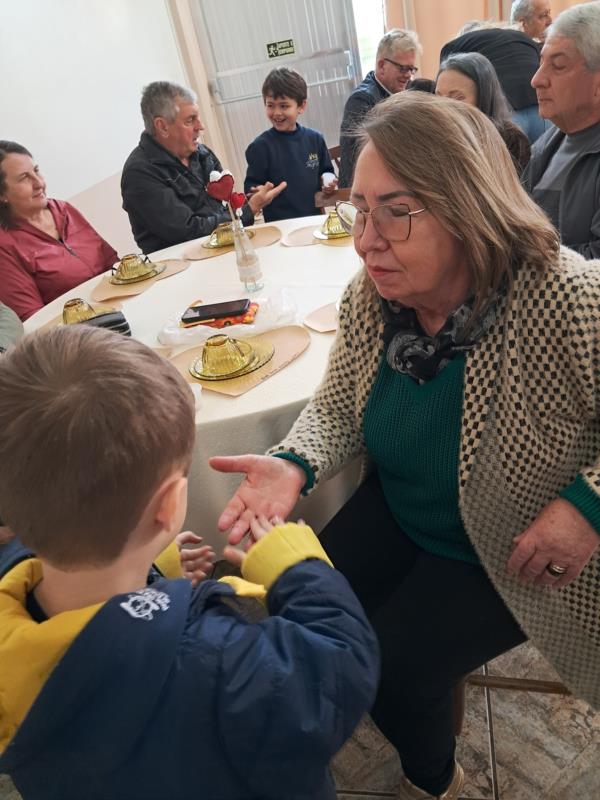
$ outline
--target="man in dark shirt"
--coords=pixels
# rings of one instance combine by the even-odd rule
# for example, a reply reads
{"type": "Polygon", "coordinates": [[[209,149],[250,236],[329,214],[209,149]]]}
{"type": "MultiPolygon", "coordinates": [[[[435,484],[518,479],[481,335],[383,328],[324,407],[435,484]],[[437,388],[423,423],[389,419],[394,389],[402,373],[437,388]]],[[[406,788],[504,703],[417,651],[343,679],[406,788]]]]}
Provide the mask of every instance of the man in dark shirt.
{"type": "Polygon", "coordinates": [[[361,84],[353,90],[346,103],[340,130],[340,144],[341,148],[339,180],[339,188],[351,186],[355,163],[358,156],[358,146],[355,133],[367,113],[378,103],[394,93],[404,90],[417,69],[415,62],[422,49],[416,34],[412,31],[400,29],[391,29],[379,42],[376,58],[376,67],[374,71],[369,72],[361,84]]]}
{"type": "MultiPolygon", "coordinates": [[[[141,107],[145,128],[138,145],[128,157],[123,170],[121,184],[123,207],[128,214],[134,237],[145,254],[185,241],[209,235],[220,223],[230,221],[229,213],[221,203],[207,195],[206,187],[212,171],[222,171],[221,164],[215,154],[199,141],[203,129],[194,92],[170,82],[153,82],[143,89],[141,107]]],[[[244,207],[242,219],[245,224],[251,224],[255,215],[285,188],[285,183],[275,187],[269,182],[258,188],[244,207]]]]}
{"type": "Polygon", "coordinates": [[[523,32],[511,29],[482,26],[466,33],[447,43],[442,49],[440,56],[441,63],[452,54],[476,52],[485,56],[493,65],[503,90],[513,111],[513,121],[523,129],[532,143],[544,132],[546,125],[539,115],[536,94],[530,83],[532,78],[539,66],[539,45],[523,32]]]}
{"type": "Polygon", "coordinates": [[[573,7],[560,14],[548,31],[541,55],[541,64],[532,81],[537,94],[541,116],[553,122],[556,127],[547,131],[535,144],[530,162],[523,176],[525,187],[559,230],[563,244],[590,258],[600,258],[600,34],[600,3],[588,3],[573,7]]]}

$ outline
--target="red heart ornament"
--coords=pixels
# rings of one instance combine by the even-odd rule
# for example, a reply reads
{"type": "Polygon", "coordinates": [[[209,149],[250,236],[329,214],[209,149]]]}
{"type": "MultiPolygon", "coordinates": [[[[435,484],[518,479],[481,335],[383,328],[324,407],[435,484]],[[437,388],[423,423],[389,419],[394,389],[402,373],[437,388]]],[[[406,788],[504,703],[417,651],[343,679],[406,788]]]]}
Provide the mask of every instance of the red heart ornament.
{"type": "Polygon", "coordinates": [[[207,193],[214,198],[221,201],[229,201],[232,192],[234,187],[234,180],[232,175],[222,175],[218,181],[209,181],[206,188],[207,193]]]}
{"type": "Polygon", "coordinates": [[[244,205],[246,201],[246,197],[244,193],[240,193],[232,192],[230,199],[230,203],[233,209],[236,210],[240,208],[244,205]]]}

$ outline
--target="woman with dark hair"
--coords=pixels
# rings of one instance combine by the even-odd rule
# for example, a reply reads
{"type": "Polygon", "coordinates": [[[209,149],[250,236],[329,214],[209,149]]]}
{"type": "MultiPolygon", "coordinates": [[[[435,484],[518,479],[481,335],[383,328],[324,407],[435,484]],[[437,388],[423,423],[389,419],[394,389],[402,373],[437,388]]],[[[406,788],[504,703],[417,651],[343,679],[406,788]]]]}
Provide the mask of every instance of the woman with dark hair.
{"type": "Polygon", "coordinates": [[[523,172],[530,159],[530,146],[527,137],[521,129],[511,121],[511,111],[492,64],[486,57],[478,53],[462,53],[450,56],[442,62],[436,81],[436,94],[469,103],[478,108],[494,122],[508,149],[519,175],[523,172]]]}
{"type": "Polygon", "coordinates": [[[46,183],[28,150],[16,142],[0,140],[0,301],[12,308],[23,321],[55,298],[112,266],[119,259],[116,251],[96,232],[82,215],[69,203],[47,198],[46,183]]]}

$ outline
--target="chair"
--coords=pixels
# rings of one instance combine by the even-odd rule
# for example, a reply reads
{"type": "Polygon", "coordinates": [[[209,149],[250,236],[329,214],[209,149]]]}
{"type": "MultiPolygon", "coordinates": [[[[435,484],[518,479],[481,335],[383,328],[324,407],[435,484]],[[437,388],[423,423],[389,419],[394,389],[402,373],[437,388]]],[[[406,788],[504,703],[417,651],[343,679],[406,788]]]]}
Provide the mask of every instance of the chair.
{"type": "Polygon", "coordinates": [[[337,145],[329,149],[329,154],[333,164],[334,168],[334,172],[337,177],[339,173],[341,154],[341,149],[340,145],[337,145]]]}
{"type": "Polygon", "coordinates": [[[326,208],[335,206],[336,202],[349,199],[351,190],[350,188],[337,189],[333,194],[327,195],[324,192],[320,191],[315,194],[315,206],[319,211],[321,213],[325,213],[326,208]]]}
{"type": "Polygon", "coordinates": [[[466,684],[482,687],[487,690],[492,689],[501,689],[570,696],[570,691],[563,683],[556,681],[542,680],[508,677],[489,674],[487,665],[483,665],[483,672],[475,672],[468,675],[455,686],[453,694],[453,709],[455,736],[460,735],[462,729],[464,717],[466,684]]]}

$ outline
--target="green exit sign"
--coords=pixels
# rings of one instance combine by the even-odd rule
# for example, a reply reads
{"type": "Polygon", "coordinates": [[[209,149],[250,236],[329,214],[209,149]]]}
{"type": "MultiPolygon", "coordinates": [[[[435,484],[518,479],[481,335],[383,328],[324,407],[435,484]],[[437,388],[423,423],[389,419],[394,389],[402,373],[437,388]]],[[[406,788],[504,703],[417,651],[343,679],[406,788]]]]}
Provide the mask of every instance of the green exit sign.
{"type": "Polygon", "coordinates": [[[295,53],[293,38],[266,44],[268,59],[291,55],[295,53]]]}

